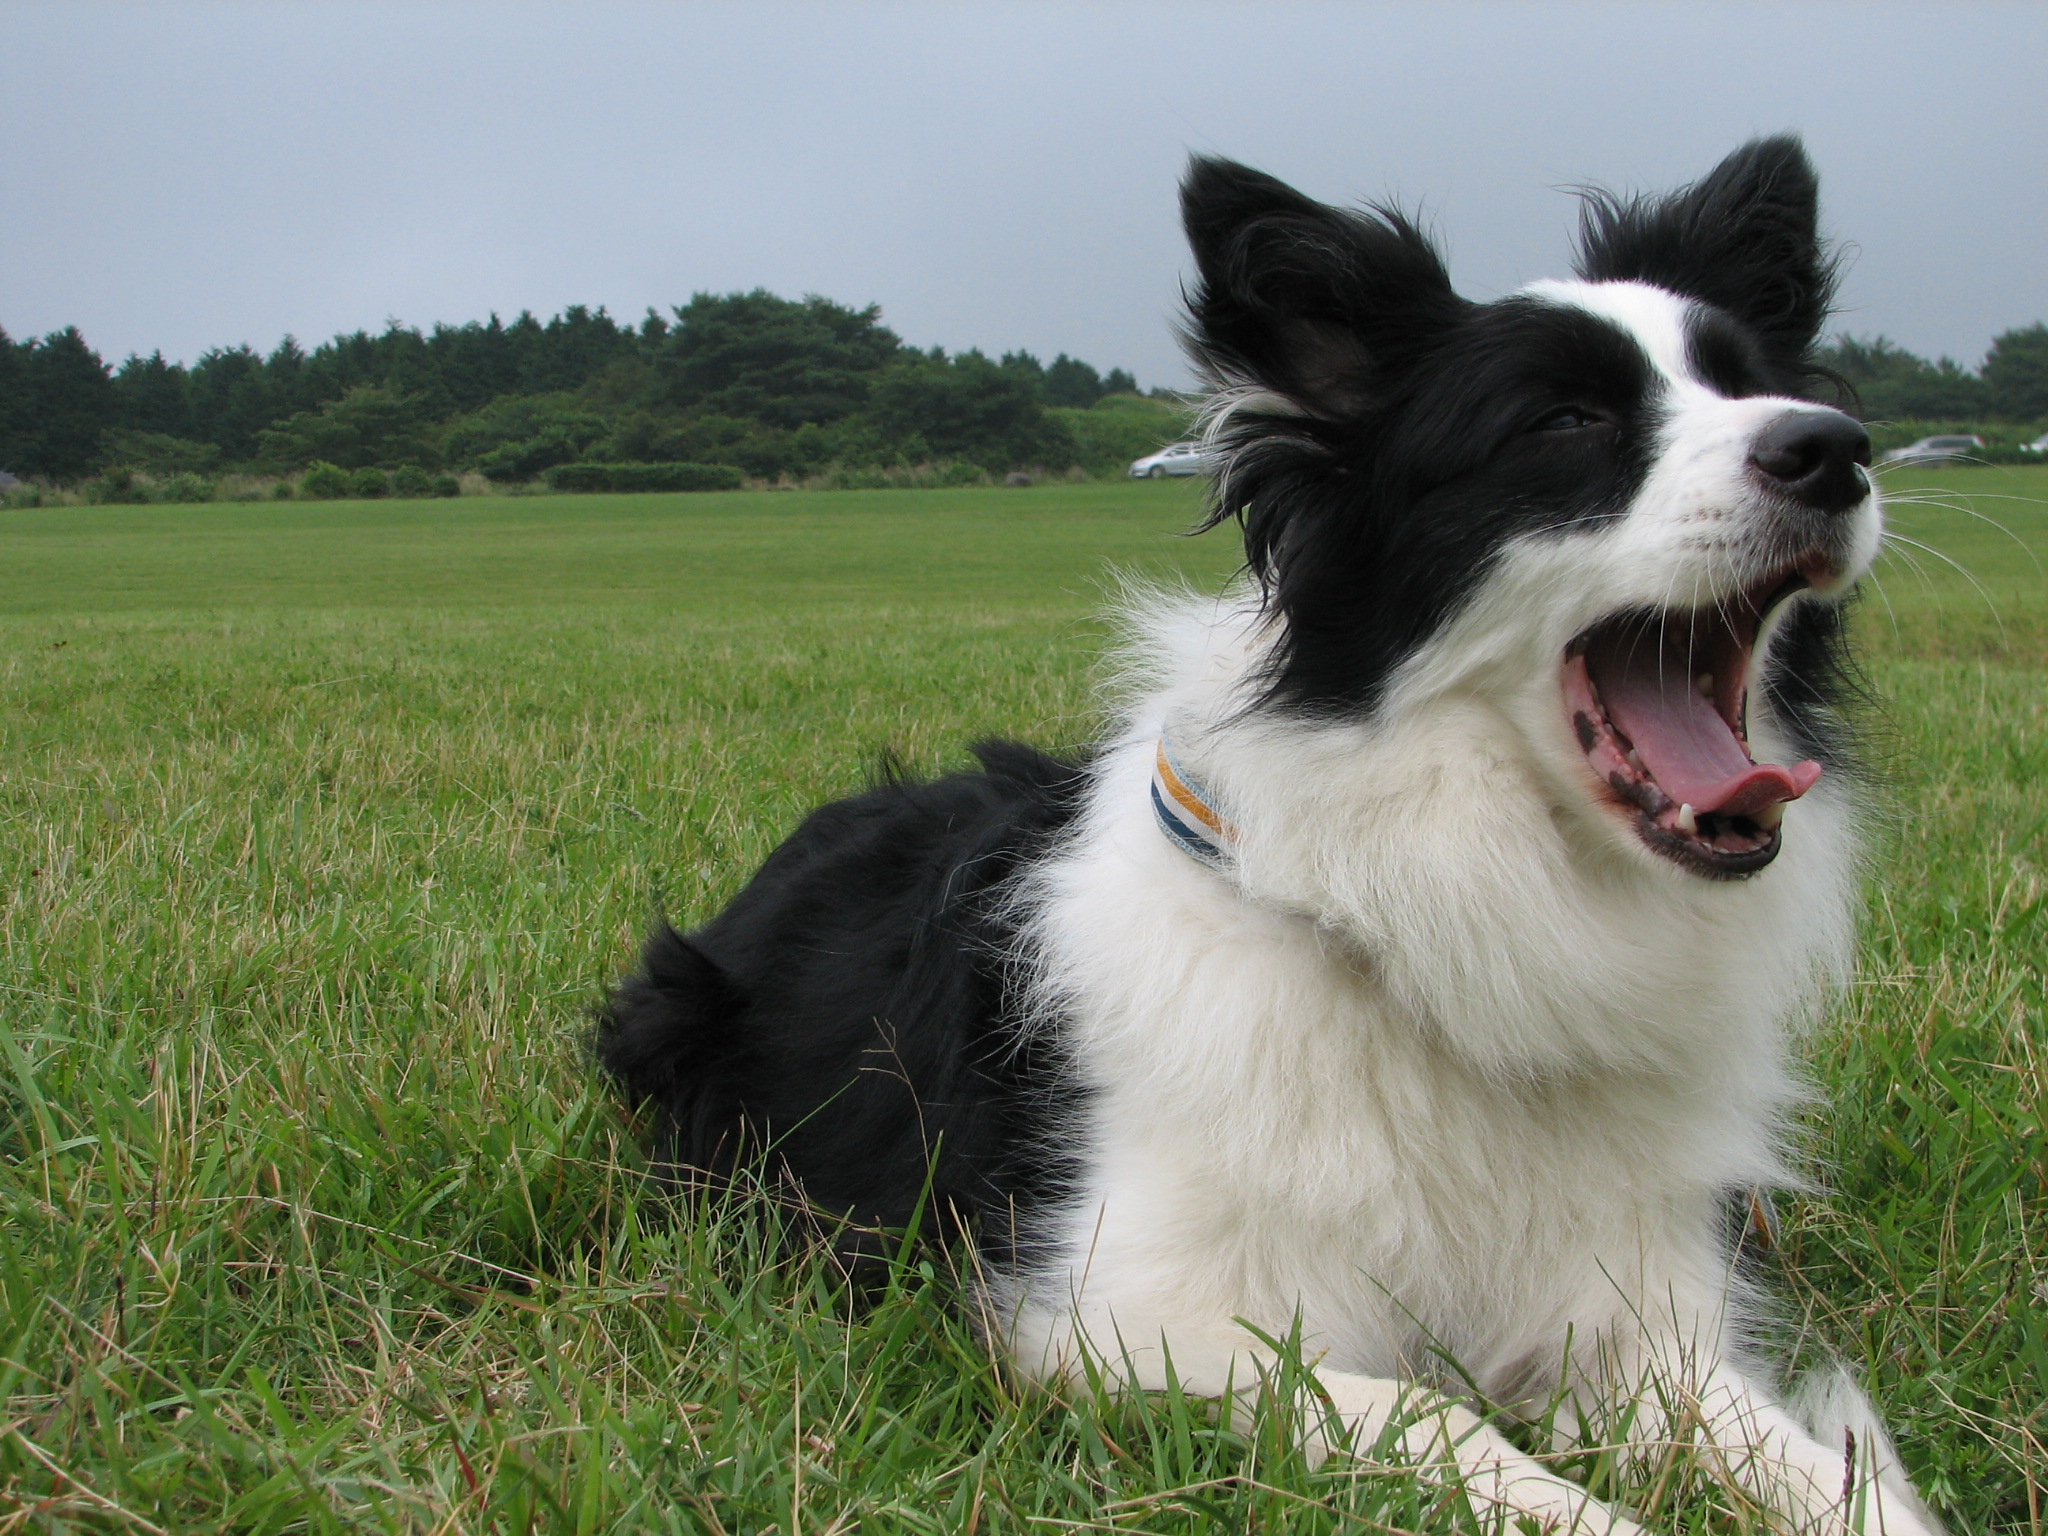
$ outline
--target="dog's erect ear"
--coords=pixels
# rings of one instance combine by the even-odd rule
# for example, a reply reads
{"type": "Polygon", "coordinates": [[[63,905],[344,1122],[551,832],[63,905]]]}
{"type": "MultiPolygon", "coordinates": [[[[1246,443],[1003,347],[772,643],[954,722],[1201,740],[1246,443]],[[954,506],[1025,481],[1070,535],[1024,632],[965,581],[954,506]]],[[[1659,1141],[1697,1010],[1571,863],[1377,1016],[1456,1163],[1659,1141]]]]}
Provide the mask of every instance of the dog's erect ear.
{"type": "Polygon", "coordinates": [[[1370,407],[1376,375],[1396,367],[1454,320],[1462,309],[1438,253],[1410,221],[1388,209],[1354,213],[1315,202],[1272,177],[1227,160],[1196,156],[1181,187],[1183,218],[1199,275],[1188,295],[1188,344],[1197,362],[1220,383],[1253,382],[1284,395],[1317,416],[1342,416],[1370,407]]]}
{"type": "Polygon", "coordinates": [[[1758,139],[1735,151],[1701,181],[1668,197],[1623,199],[1597,191],[1587,192],[1581,227],[1580,274],[1589,280],[1638,280],[1712,303],[1751,325],[1780,358],[1801,359],[1815,340],[1828,313],[1836,274],[1818,234],[1818,178],[1799,140],[1790,134],[1758,139]]]}

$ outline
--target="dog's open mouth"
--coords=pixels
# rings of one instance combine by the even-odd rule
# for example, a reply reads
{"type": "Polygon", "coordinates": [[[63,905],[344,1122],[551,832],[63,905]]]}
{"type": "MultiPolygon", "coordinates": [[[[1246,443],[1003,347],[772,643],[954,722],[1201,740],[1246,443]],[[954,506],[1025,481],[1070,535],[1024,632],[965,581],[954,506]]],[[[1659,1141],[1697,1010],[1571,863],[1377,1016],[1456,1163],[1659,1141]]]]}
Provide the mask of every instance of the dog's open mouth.
{"type": "Polygon", "coordinates": [[[1781,573],[1736,599],[1697,609],[1625,614],[1584,631],[1567,649],[1563,676],[1566,707],[1575,735],[1591,766],[1648,847],[1701,875],[1726,879],[1752,873],[1769,864],[1779,851],[1784,805],[1806,793],[1821,776],[1821,764],[1809,761],[1788,767],[1754,761],[1745,735],[1746,691],[1756,639],[1771,610],[1809,582],[1804,573],[1794,570],[1781,573]]]}

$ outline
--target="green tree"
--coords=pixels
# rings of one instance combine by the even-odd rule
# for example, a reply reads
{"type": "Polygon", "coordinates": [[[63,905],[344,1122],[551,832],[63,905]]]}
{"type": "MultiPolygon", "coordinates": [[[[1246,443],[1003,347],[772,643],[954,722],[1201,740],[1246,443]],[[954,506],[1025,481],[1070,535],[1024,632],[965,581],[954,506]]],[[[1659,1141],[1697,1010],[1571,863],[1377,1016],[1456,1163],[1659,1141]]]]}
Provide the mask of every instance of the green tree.
{"type": "Polygon", "coordinates": [[[1065,427],[1047,415],[1029,381],[973,350],[950,359],[936,348],[931,354],[912,354],[899,361],[874,386],[871,416],[878,427],[909,455],[967,459],[995,473],[1031,464],[1064,466],[1075,462],[1075,444],[1065,427]]]}
{"type": "Polygon", "coordinates": [[[441,432],[442,456],[455,465],[477,468],[493,479],[527,480],[556,465],[577,461],[611,429],[606,416],[581,408],[574,394],[504,396],[446,425],[441,432]]]}
{"type": "Polygon", "coordinates": [[[1981,372],[1993,413],[2010,420],[2034,422],[2048,420],[2048,324],[2036,322],[2033,326],[2007,331],[1995,337],[1981,372]]]}
{"type": "Polygon", "coordinates": [[[360,385],[316,410],[300,412],[257,435],[259,458],[270,467],[285,472],[319,460],[347,469],[415,461],[432,451],[425,440],[423,414],[419,398],[400,394],[382,385],[360,385]]]}
{"type": "Polygon", "coordinates": [[[189,396],[192,414],[192,436],[217,444],[230,460],[246,460],[257,452],[257,434],[288,409],[274,398],[264,359],[245,344],[229,348],[216,348],[202,354],[189,373],[189,396]]]}
{"type": "Polygon", "coordinates": [[[1932,363],[1880,336],[1866,340],[1839,336],[1820,352],[1818,361],[1842,377],[1854,390],[1864,416],[1867,420],[1967,420],[1984,414],[1987,394],[1982,380],[1947,357],[1932,363]]]}
{"type": "Polygon", "coordinates": [[[1192,427],[1191,412],[1183,405],[1122,392],[1106,395],[1089,409],[1055,408],[1050,413],[1067,427],[1076,444],[1079,463],[1093,474],[1120,474],[1133,459],[1153,453],[1163,446],[1186,437],[1192,427]]]}
{"type": "Polygon", "coordinates": [[[76,480],[91,473],[101,462],[101,438],[115,415],[113,385],[107,366],[74,327],[69,327],[27,344],[20,372],[20,406],[17,417],[14,472],[44,475],[59,481],[76,480]]]}
{"type": "Polygon", "coordinates": [[[309,467],[300,484],[300,495],[314,499],[341,499],[349,495],[350,477],[348,472],[331,463],[317,462],[309,467]]]}
{"type": "Polygon", "coordinates": [[[102,437],[102,459],[106,462],[144,471],[157,476],[202,475],[217,469],[221,456],[219,448],[214,444],[162,433],[110,428],[102,437]]]}
{"type": "Polygon", "coordinates": [[[17,344],[0,327],[0,468],[16,474],[25,474],[29,446],[25,441],[27,430],[26,348],[17,344]]]}
{"type": "Polygon", "coordinates": [[[146,358],[131,354],[113,377],[116,426],[127,431],[181,438],[191,437],[191,416],[186,369],[166,362],[160,351],[154,351],[146,358]]]}
{"type": "Polygon", "coordinates": [[[1045,370],[1044,401],[1051,406],[1085,408],[1094,404],[1106,391],[1103,379],[1091,365],[1062,353],[1045,370]]]}
{"type": "Polygon", "coordinates": [[[806,423],[828,424],[847,417],[865,406],[873,380],[901,351],[900,339],[880,323],[879,305],[855,311],[816,295],[795,302],[758,289],[748,293],[699,294],[680,309],[656,359],[664,402],[697,413],[750,418],[772,427],[793,428],[806,423]]]}

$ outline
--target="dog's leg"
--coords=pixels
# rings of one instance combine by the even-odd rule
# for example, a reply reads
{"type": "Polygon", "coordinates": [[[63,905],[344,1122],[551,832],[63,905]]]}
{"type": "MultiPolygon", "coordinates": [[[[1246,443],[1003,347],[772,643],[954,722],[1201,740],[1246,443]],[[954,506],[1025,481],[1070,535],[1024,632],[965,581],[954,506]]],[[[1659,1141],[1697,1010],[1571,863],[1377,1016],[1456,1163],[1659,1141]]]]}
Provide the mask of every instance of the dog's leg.
{"type": "Polygon", "coordinates": [[[1941,1536],[1941,1527],[1907,1481],[1890,1441],[1865,1395],[1844,1376],[1831,1379],[1805,1422],[1734,1366],[1675,1335],[1645,1340],[1631,1370],[1610,1376],[1610,1391],[1620,1385],[1631,1417],[1627,1438],[1638,1444],[1671,1443],[1696,1446],[1715,1460],[1733,1484],[1804,1532],[1829,1536],[1941,1536]]]}
{"type": "MultiPolygon", "coordinates": [[[[1810,1530],[1832,1533],[1848,1531],[1863,1536],[1939,1536],[1940,1528],[1901,1475],[1895,1454],[1881,1429],[1859,1441],[1852,1428],[1841,1443],[1824,1445],[1791,1413],[1726,1365],[1717,1365],[1700,1385],[1696,1400],[1705,1433],[1730,1475],[1762,1502],[1810,1530]]],[[[1867,1427],[1876,1426],[1867,1404],[1863,1419],[1867,1427]]]]}
{"type": "MultiPolygon", "coordinates": [[[[1504,1531],[1515,1529],[1516,1519],[1533,1519],[1543,1531],[1581,1533],[1585,1536],[1646,1536],[1641,1526],[1593,1497],[1584,1487],[1541,1466],[1463,1404],[1432,1399],[1408,1383],[1318,1369],[1315,1374],[1344,1425],[1354,1452],[1362,1456],[1390,1443],[1407,1463],[1455,1480],[1484,1526],[1496,1521],[1504,1531]],[[1395,1436],[1389,1437],[1389,1425],[1402,1425],[1395,1436]]],[[[1320,1449],[1311,1436],[1311,1455],[1320,1449]]]]}
{"type": "MultiPolygon", "coordinates": [[[[1384,1449],[1423,1476],[1461,1488],[1484,1528],[1515,1529],[1515,1520],[1533,1521],[1538,1530],[1576,1536],[1648,1536],[1641,1526],[1594,1498],[1586,1488],[1543,1467],[1463,1404],[1445,1401],[1413,1383],[1315,1367],[1311,1374],[1331,1409],[1330,1420],[1307,1427],[1302,1441],[1309,1458],[1319,1462],[1343,1444],[1362,1458],[1384,1449]]],[[[1036,1342],[1051,1349],[1021,1348],[1018,1357],[1029,1365],[1035,1356],[1043,1373],[1077,1380],[1092,1373],[1080,1363],[1085,1359],[1114,1385],[1124,1390],[1163,1391],[1172,1388],[1199,1397],[1250,1397],[1281,1377],[1271,1351],[1234,1329],[1182,1329],[1147,1326],[1142,1332],[1104,1326],[1051,1339],[1037,1333],[1036,1342]],[[1138,1338],[1160,1340],[1149,1348],[1136,1346],[1138,1338]]]]}

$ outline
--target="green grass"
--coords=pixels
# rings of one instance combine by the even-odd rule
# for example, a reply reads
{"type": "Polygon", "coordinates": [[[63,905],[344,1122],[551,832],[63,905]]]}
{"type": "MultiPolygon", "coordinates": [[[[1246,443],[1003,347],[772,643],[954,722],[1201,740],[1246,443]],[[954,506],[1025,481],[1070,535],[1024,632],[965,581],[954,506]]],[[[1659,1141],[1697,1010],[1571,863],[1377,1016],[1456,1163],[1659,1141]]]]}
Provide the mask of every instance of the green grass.
{"type": "MultiPolygon", "coordinates": [[[[0,1528],[479,1531],[1447,1530],[1440,1496],[1397,1477],[1295,1459],[1279,1412],[1224,1423],[1185,1402],[1122,1404],[1024,1389],[979,1346],[945,1266],[914,1260],[881,1298],[856,1306],[815,1256],[775,1257],[755,1218],[678,1212],[643,1188],[629,1132],[578,1064],[587,1005],[626,962],[654,906],[690,920],[710,913],[809,803],[860,784],[883,748],[935,769],[988,731],[1072,744],[1090,736],[1106,564],[1213,583],[1234,564],[1226,535],[1179,540],[1198,493],[1173,483],[982,490],[31,511],[0,515],[0,1528]]],[[[1862,978],[1811,1052],[1835,1111],[1812,1122],[1826,1190],[1789,1209],[1786,1290],[1817,1336],[1865,1361],[1915,1466],[1962,1531],[2042,1531],[2048,1370],[2048,1094],[2043,1081],[2044,823],[2048,807],[2048,471],[1982,470],[1900,477],[1935,500],[1897,508],[1896,527],[1964,567],[1900,546],[1862,621],[1888,720],[1888,774],[1862,978]]],[[[1698,1478],[1621,1490],[1674,1530],[1762,1529],[1698,1478]]]]}

